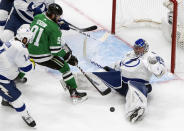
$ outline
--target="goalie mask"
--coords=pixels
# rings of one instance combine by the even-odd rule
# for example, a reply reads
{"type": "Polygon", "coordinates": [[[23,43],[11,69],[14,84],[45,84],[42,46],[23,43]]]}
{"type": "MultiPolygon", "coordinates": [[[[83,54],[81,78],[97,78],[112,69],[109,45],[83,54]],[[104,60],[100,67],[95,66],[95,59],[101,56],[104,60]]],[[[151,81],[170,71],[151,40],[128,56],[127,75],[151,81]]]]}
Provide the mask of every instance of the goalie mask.
{"type": "Polygon", "coordinates": [[[149,46],[147,42],[143,39],[139,39],[137,40],[136,40],[133,48],[134,50],[135,55],[138,56],[138,57],[144,55],[147,51],[148,53],[149,46]]]}
{"type": "Polygon", "coordinates": [[[20,41],[26,45],[32,38],[33,36],[33,34],[30,29],[30,25],[28,24],[23,24],[17,31],[16,38],[20,41]]]}

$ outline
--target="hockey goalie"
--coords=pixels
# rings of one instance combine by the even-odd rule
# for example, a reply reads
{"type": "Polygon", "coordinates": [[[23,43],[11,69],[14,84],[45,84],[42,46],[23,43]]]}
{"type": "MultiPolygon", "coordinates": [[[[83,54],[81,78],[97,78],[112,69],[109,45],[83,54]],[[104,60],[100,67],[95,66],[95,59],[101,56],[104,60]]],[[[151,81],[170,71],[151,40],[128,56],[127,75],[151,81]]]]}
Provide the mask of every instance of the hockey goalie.
{"type": "MultiPolygon", "coordinates": [[[[149,51],[149,46],[147,42],[143,39],[138,39],[134,44],[133,50],[127,53],[122,60],[118,61],[112,68],[107,66],[106,66],[102,68],[108,72],[93,72],[91,76],[92,79],[94,74],[96,76],[95,81],[97,78],[104,82],[107,86],[113,89],[126,98],[125,109],[125,113],[126,117],[129,121],[133,123],[143,118],[147,108],[147,97],[148,93],[150,93],[152,89],[152,86],[150,82],[149,82],[152,76],[153,75],[154,75],[159,78],[163,76],[165,74],[166,70],[165,64],[163,59],[155,53],[149,51]]],[[[80,83],[85,83],[85,81],[84,81],[80,83]]]]}

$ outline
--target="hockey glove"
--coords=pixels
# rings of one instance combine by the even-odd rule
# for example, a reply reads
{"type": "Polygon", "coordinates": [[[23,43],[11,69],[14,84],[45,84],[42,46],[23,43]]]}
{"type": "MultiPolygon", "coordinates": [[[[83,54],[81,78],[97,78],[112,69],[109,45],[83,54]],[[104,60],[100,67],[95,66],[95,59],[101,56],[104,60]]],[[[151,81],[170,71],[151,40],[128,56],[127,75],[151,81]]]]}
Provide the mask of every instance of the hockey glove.
{"type": "Polygon", "coordinates": [[[107,71],[110,71],[111,69],[111,68],[107,66],[106,65],[103,69],[107,71]]]}
{"type": "Polygon", "coordinates": [[[63,19],[59,19],[58,22],[58,24],[61,30],[70,30],[69,24],[63,19]]]}
{"type": "Polygon", "coordinates": [[[33,12],[33,16],[35,16],[35,15],[43,13],[45,10],[46,12],[46,7],[45,3],[43,3],[36,7],[37,6],[33,3],[35,2],[31,2],[28,6],[29,7],[27,7],[29,11],[33,12]]]}
{"type": "Polygon", "coordinates": [[[78,63],[78,61],[76,57],[74,56],[69,52],[67,53],[65,53],[67,54],[63,57],[66,62],[73,66],[76,66],[78,63]]]}
{"type": "Polygon", "coordinates": [[[156,64],[158,62],[156,58],[157,57],[150,57],[152,56],[148,57],[148,60],[149,64],[156,64]]]}

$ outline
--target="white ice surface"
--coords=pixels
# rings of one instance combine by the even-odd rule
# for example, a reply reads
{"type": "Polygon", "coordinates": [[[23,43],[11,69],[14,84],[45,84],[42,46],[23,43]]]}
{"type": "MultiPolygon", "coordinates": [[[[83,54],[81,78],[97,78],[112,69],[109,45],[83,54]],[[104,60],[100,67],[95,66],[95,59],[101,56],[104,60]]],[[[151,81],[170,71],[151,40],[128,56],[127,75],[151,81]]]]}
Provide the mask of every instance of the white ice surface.
{"type": "MultiPolygon", "coordinates": [[[[35,130],[39,131],[60,131],[65,130],[70,131],[74,130],[91,131],[119,131],[126,130],[130,131],[171,130],[183,130],[184,112],[184,89],[183,85],[184,83],[182,79],[184,77],[182,65],[183,52],[180,52],[179,56],[180,58],[176,74],[179,78],[172,80],[153,84],[153,90],[148,97],[148,109],[143,120],[135,124],[131,124],[125,119],[124,114],[125,113],[124,108],[125,99],[114,91],[109,95],[105,96],[101,96],[94,88],[89,85],[85,88],[83,88],[88,94],[88,100],[80,104],[75,105],[71,103],[70,99],[68,94],[64,92],[59,82],[60,76],[47,71],[47,69],[37,66],[36,71],[27,75],[29,81],[24,85],[19,84],[18,87],[23,93],[23,97],[31,114],[36,121],[38,126],[35,130]],[[109,109],[111,106],[115,107],[115,112],[110,112],[109,109]]],[[[80,27],[84,27],[96,24],[100,27],[110,31],[111,15],[111,0],[57,0],[57,3],[61,4],[64,11],[64,17],[73,24],[80,27]]],[[[134,29],[125,29],[121,32],[117,36],[131,44],[138,38],[145,38],[150,44],[150,49],[155,51],[163,57],[169,70],[170,67],[170,45],[164,38],[161,31],[156,29],[138,28],[134,29]]],[[[14,110],[0,106],[0,131],[21,131],[34,130],[26,126],[19,116],[14,110]]],[[[76,40],[76,46],[72,47],[76,55],[81,58],[79,63],[85,70],[97,70],[93,66],[82,59],[82,54],[78,51],[82,48],[83,40],[76,40]]],[[[64,36],[69,45],[73,38],[81,37],[78,33],[71,31],[67,32],[64,32],[64,36]]],[[[98,55],[97,51],[94,59],[98,59],[102,61],[102,65],[106,63],[98,55]]],[[[97,49],[91,45],[89,52],[97,49]]],[[[73,72],[78,72],[78,69],[72,68],[73,72]]]]}

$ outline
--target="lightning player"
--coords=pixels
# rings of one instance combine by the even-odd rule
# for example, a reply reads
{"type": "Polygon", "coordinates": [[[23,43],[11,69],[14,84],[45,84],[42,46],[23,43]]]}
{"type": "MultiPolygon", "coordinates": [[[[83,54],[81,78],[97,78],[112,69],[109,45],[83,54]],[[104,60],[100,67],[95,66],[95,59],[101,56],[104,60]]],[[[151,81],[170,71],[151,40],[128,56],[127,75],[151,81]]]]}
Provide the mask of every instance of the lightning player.
{"type": "Polygon", "coordinates": [[[0,31],[4,30],[4,27],[6,23],[6,21],[11,10],[13,6],[13,1],[15,0],[1,0],[0,3],[0,17],[1,15],[0,20],[0,31]]]}
{"type": "Polygon", "coordinates": [[[148,51],[149,47],[148,43],[144,40],[142,39],[138,39],[135,43],[133,48],[134,50],[130,52],[128,52],[124,58],[120,61],[115,64],[114,68],[111,68],[107,66],[104,67],[105,70],[110,72],[105,72],[93,73],[96,75],[106,82],[109,85],[122,95],[126,97],[126,106],[125,104],[126,114],[127,118],[132,122],[134,122],[138,120],[142,117],[147,107],[147,95],[150,91],[151,93],[152,88],[151,84],[149,82],[152,75],[154,75],[157,77],[161,77],[166,72],[166,68],[165,68],[163,59],[161,57],[154,53],[148,51]]]}
{"type": "Polygon", "coordinates": [[[15,79],[19,73],[19,70],[26,72],[30,71],[32,68],[32,64],[29,60],[28,51],[26,47],[28,42],[32,37],[32,33],[30,30],[29,25],[23,25],[18,29],[17,34],[14,39],[13,39],[8,42],[4,43],[5,44],[0,43],[0,91],[0,95],[7,101],[4,101],[3,105],[8,106],[6,105],[11,105],[22,117],[22,118],[26,123],[28,125],[32,127],[36,126],[35,122],[28,112],[26,105],[21,99],[21,92],[17,89],[13,79],[15,79]],[[8,58],[12,57],[12,59],[8,58]]]}
{"type": "MultiPolygon", "coordinates": [[[[10,14],[9,15],[5,25],[3,33],[0,35],[0,39],[4,42],[6,42],[10,40],[16,33],[17,29],[23,24],[30,24],[32,21],[34,16],[41,13],[45,12],[47,8],[47,5],[54,2],[54,0],[19,0],[7,0],[6,2],[14,1],[13,4],[13,8],[10,14]]],[[[2,22],[3,25],[7,17],[4,17],[2,14],[2,17],[0,19],[2,22]]],[[[3,5],[5,9],[5,7],[10,8],[9,3],[5,5],[3,5]],[[7,7],[8,5],[9,7],[7,7]]],[[[1,1],[3,2],[5,0],[1,1]]],[[[1,12],[3,13],[2,10],[1,12]]],[[[7,16],[7,12],[6,15],[7,16]]]]}
{"type": "Polygon", "coordinates": [[[40,14],[34,17],[34,19],[32,23],[31,24],[31,30],[34,34],[33,41],[32,40],[30,45],[29,43],[28,49],[30,54],[30,56],[37,64],[48,67],[49,68],[57,70],[63,74],[64,86],[66,86],[68,89],[73,102],[78,102],[83,101],[87,99],[87,94],[85,93],[81,93],[76,90],[77,86],[75,79],[72,73],[68,64],[75,66],[79,63],[76,57],[72,55],[72,51],[65,45],[62,49],[61,36],[62,36],[58,22],[63,12],[62,8],[57,4],[53,3],[54,4],[50,4],[46,13],[46,15],[44,14],[40,14]]]}

